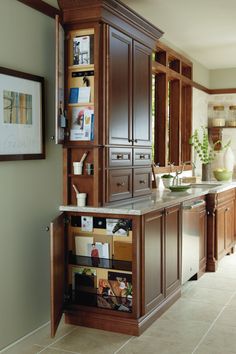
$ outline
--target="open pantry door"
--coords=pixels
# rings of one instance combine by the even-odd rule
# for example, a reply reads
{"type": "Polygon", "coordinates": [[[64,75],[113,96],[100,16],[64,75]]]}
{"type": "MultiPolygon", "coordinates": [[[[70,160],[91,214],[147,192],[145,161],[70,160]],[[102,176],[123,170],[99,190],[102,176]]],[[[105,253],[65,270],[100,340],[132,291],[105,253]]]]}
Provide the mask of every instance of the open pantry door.
{"type": "Polygon", "coordinates": [[[54,337],[61,319],[63,312],[64,297],[65,265],[65,255],[64,216],[62,213],[61,215],[52,221],[50,225],[50,236],[51,258],[51,336],[54,337]]]}
{"type": "Polygon", "coordinates": [[[56,36],[56,48],[55,59],[56,61],[55,66],[56,70],[55,75],[55,144],[61,144],[64,142],[66,125],[67,125],[67,120],[64,105],[64,69],[65,71],[64,64],[64,49],[65,35],[63,27],[60,23],[59,16],[57,15],[55,16],[56,36]]]}

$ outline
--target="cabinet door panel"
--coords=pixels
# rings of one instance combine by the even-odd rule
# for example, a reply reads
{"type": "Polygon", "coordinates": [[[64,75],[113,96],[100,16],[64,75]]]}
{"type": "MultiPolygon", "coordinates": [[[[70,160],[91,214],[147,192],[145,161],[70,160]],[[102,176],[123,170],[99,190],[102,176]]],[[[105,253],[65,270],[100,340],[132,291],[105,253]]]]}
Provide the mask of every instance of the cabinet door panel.
{"type": "Polygon", "coordinates": [[[132,197],[132,169],[120,169],[118,170],[112,170],[108,171],[108,202],[130,198],[132,197]]]}
{"type": "Polygon", "coordinates": [[[109,115],[108,119],[109,129],[109,144],[131,144],[131,126],[131,111],[132,107],[131,103],[132,95],[131,91],[132,69],[132,42],[131,38],[112,28],[110,28],[109,45],[109,115]]]}
{"type": "Polygon", "coordinates": [[[170,294],[180,286],[181,247],[181,242],[180,207],[176,206],[166,209],[165,226],[165,283],[166,297],[170,294]]]}
{"type": "Polygon", "coordinates": [[[225,248],[228,252],[228,248],[229,248],[233,245],[234,241],[234,201],[232,201],[228,203],[225,210],[225,248]]]}
{"type": "Polygon", "coordinates": [[[50,226],[50,237],[51,259],[51,321],[51,336],[54,337],[59,324],[63,313],[64,295],[65,291],[64,287],[65,275],[65,253],[64,230],[64,217],[62,213],[61,215],[54,220],[53,221],[50,226]]]}
{"type": "Polygon", "coordinates": [[[152,131],[151,122],[151,60],[152,51],[144,46],[134,41],[133,58],[133,137],[135,145],[151,145],[151,136],[152,131]]]}
{"type": "Polygon", "coordinates": [[[163,269],[163,215],[161,211],[159,211],[148,215],[145,218],[144,246],[144,260],[143,269],[145,269],[144,280],[145,284],[144,289],[144,313],[148,312],[160,303],[164,298],[164,292],[163,269]]]}
{"type": "Polygon", "coordinates": [[[133,195],[134,197],[144,195],[151,193],[152,179],[152,173],[151,168],[147,168],[142,168],[134,169],[133,172],[133,195]]]}
{"type": "Polygon", "coordinates": [[[206,265],[207,247],[206,232],[207,218],[206,211],[205,209],[201,211],[200,211],[199,215],[200,227],[199,254],[199,268],[200,270],[204,269],[205,270],[206,265]]]}
{"type": "Polygon", "coordinates": [[[217,222],[216,229],[217,242],[216,259],[219,260],[224,256],[225,246],[225,206],[217,208],[216,217],[217,222]]]}

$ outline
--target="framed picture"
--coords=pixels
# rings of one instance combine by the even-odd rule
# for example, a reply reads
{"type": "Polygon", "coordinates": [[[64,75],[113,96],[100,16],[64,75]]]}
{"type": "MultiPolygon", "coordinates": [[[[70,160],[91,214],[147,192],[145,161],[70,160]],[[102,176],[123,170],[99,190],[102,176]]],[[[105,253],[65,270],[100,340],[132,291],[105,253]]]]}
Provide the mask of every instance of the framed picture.
{"type": "Polygon", "coordinates": [[[44,78],[37,76],[1,67],[0,68],[0,161],[16,160],[39,159],[45,159],[44,125],[44,78]]]}

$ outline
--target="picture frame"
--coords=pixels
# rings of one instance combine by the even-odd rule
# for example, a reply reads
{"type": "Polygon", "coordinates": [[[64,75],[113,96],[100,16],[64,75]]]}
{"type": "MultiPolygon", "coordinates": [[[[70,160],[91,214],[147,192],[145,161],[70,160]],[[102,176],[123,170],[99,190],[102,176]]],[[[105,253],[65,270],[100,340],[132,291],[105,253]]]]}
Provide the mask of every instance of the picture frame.
{"type": "Polygon", "coordinates": [[[6,68],[0,67],[0,161],[23,160],[45,159],[45,142],[44,119],[44,78],[39,76],[6,68]]]}

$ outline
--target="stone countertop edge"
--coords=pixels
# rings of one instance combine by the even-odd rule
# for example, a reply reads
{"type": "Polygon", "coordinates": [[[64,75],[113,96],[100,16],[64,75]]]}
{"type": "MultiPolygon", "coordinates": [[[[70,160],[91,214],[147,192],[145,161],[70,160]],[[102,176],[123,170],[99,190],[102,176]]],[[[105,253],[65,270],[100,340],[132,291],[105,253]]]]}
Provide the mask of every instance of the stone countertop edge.
{"type": "MultiPolygon", "coordinates": [[[[143,215],[148,213],[154,211],[171,206],[189,200],[205,195],[219,193],[236,187],[236,180],[231,182],[217,182],[214,183],[217,184],[217,187],[212,187],[213,181],[208,183],[212,185],[208,188],[201,188],[199,183],[197,187],[191,188],[185,192],[173,192],[166,190],[154,190],[151,195],[145,198],[132,202],[127,202],[117,203],[110,206],[98,207],[81,207],[73,205],[64,206],[60,206],[59,209],[61,211],[73,212],[94,213],[133,215],[143,215]]],[[[207,182],[202,182],[203,186],[207,184],[207,182]]]]}

